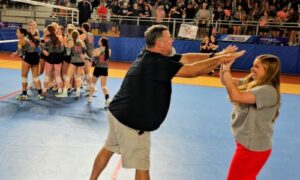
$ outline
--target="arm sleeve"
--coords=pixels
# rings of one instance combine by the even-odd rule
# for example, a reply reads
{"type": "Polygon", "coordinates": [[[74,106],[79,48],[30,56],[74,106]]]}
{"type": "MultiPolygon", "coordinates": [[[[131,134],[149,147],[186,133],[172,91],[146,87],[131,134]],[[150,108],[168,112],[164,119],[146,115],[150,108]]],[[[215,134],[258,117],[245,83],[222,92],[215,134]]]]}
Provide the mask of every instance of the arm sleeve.
{"type": "Polygon", "coordinates": [[[176,54],[173,56],[169,57],[172,61],[179,62],[182,56],[181,54],[176,54]]]}
{"type": "Polygon", "coordinates": [[[263,86],[258,86],[251,89],[249,90],[254,94],[256,101],[256,105],[257,109],[260,109],[266,107],[270,107],[276,105],[277,99],[278,98],[276,89],[270,85],[261,85],[263,86]]]}
{"type": "Polygon", "coordinates": [[[156,74],[156,79],[162,81],[170,81],[176,74],[183,65],[179,60],[181,59],[181,55],[175,55],[171,57],[162,58],[158,61],[157,66],[158,66],[156,74]]]}

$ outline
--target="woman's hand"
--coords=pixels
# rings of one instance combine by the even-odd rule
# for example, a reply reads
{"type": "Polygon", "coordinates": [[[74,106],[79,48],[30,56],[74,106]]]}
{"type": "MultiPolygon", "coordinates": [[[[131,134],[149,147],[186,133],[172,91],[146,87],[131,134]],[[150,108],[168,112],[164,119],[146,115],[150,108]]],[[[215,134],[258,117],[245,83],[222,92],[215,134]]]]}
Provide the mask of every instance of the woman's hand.
{"type": "Polygon", "coordinates": [[[10,57],[11,55],[11,57],[15,57],[19,54],[17,50],[16,52],[11,53],[10,57]]]}
{"type": "Polygon", "coordinates": [[[221,72],[230,71],[231,67],[234,62],[235,61],[231,61],[231,62],[221,64],[221,72]]]}
{"type": "Polygon", "coordinates": [[[42,51],[45,56],[49,56],[49,52],[46,50],[44,50],[42,51]]]}
{"type": "Polygon", "coordinates": [[[243,55],[245,55],[243,54],[247,51],[244,50],[243,51],[233,52],[235,53],[230,53],[222,55],[223,60],[223,64],[227,64],[230,63],[229,65],[230,67],[228,68],[230,68],[232,64],[235,60],[243,55]]]}

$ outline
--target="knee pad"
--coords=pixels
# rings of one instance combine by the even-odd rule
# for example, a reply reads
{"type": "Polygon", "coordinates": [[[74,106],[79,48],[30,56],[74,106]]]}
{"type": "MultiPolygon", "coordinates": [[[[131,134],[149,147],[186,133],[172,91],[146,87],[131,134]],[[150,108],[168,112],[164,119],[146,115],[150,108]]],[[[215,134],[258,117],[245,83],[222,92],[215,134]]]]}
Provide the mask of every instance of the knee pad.
{"type": "Polygon", "coordinates": [[[90,79],[91,77],[91,75],[90,74],[86,74],[85,77],[85,79],[90,79]]]}
{"type": "Polygon", "coordinates": [[[82,80],[81,76],[76,76],[76,81],[82,81],[82,80]]]}
{"type": "Polygon", "coordinates": [[[38,77],[34,77],[33,80],[35,82],[39,82],[39,78],[38,77]]]}
{"type": "Polygon", "coordinates": [[[44,82],[48,83],[50,78],[48,77],[50,76],[45,76],[44,82]]]}
{"type": "Polygon", "coordinates": [[[57,84],[63,83],[62,82],[61,77],[60,76],[56,76],[55,79],[57,84]]]}
{"type": "Polygon", "coordinates": [[[69,81],[70,79],[71,78],[65,75],[64,78],[65,81],[69,81]]]}
{"type": "Polygon", "coordinates": [[[27,83],[27,77],[22,77],[22,83],[27,83]]]}
{"type": "Polygon", "coordinates": [[[95,88],[95,84],[93,83],[91,83],[90,86],[91,88],[95,88]]]}
{"type": "Polygon", "coordinates": [[[68,75],[63,75],[63,80],[65,81],[67,76],[68,75]]]}

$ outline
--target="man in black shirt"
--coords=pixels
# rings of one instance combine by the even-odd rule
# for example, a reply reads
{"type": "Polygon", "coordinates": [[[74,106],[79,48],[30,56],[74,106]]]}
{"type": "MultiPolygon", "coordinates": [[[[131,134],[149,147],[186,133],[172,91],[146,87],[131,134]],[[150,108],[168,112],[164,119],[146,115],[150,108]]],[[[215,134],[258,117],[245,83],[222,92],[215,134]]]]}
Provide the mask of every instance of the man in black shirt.
{"type": "Polygon", "coordinates": [[[166,117],[170,104],[172,88],[171,81],[173,77],[195,77],[206,74],[222,63],[228,63],[243,55],[244,51],[233,53],[238,49],[234,46],[230,46],[220,52],[215,54],[215,57],[210,58],[211,54],[197,53],[191,53],[180,55],[178,54],[171,56],[173,44],[173,40],[167,27],[162,25],[154,25],[145,31],[146,49],[141,52],[128,71],[119,90],[113,99],[109,107],[108,115],[109,123],[109,133],[104,146],[96,157],[90,180],[96,180],[106,166],[114,152],[121,154],[123,168],[136,168],[136,180],[150,180],[149,172],[150,164],[150,131],[157,130],[166,117]]]}
{"type": "Polygon", "coordinates": [[[79,22],[80,28],[82,24],[88,21],[91,17],[92,9],[93,11],[91,3],[87,0],[81,0],[83,1],[79,2],[77,8],[78,6],[79,14],[79,22]]]}

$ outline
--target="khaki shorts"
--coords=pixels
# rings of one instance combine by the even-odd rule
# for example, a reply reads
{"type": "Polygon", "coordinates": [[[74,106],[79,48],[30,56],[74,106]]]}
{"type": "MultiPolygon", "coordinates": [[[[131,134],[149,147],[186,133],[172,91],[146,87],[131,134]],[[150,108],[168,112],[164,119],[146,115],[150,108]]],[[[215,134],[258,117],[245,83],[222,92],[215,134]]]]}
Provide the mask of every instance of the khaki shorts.
{"type": "Polygon", "coordinates": [[[133,129],[126,126],[122,124],[112,115],[110,111],[108,111],[109,127],[109,132],[104,147],[105,148],[121,155],[122,163],[123,168],[132,168],[140,170],[149,170],[150,166],[150,157],[151,137],[151,133],[146,131],[141,135],[138,134],[138,130],[133,129]]]}

